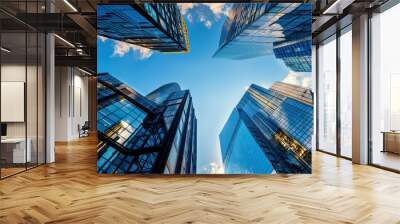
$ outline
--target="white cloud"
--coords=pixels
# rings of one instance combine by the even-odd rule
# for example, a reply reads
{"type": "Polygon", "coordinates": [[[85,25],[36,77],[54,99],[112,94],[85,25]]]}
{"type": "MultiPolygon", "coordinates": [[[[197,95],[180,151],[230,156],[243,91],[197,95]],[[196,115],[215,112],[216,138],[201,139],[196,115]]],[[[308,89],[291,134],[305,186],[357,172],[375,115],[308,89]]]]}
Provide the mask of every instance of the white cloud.
{"type": "MultiPolygon", "coordinates": [[[[123,56],[131,51],[135,52],[138,56],[139,59],[141,60],[149,58],[153,53],[153,51],[147,48],[135,45],[120,41],[114,40],[113,41],[113,47],[114,47],[112,56],[123,57],[123,56]]],[[[103,42],[107,41],[109,39],[106,37],[98,35],[97,38],[103,42]]]]}
{"type": "Polygon", "coordinates": [[[200,3],[178,3],[178,5],[182,14],[185,15],[186,15],[189,10],[193,8],[200,3]]]}
{"type": "Polygon", "coordinates": [[[200,3],[208,7],[213,13],[218,19],[220,17],[218,16],[224,15],[228,16],[229,8],[225,3],[200,3]]]}
{"type": "Polygon", "coordinates": [[[99,36],[98,34],[97,38],[103,42],[105,42],[108,38],[103,36],[99,36]]]}
{"type": "Polygon", "coordinates": [[[135,52],[139,57],[141,60],[149,58],[153,53],[153,51],[147,48],[135,45],[120,41],[115,40],[114,43],[114,47],[113,56],[123,57],[123,56],[131,51],[135,52]]]}
{"type": "Polygon", "coordinates": [[[203,167],[202,171],[204,172],[202,173],[209,174],[224,174],[224,170],[223,166],[218,164],[214,162],[211,162],[211,163],[203,167]]]}
{"type": "Polygon", "coordinates": [[[302,73],[290,72],[289,72],[285,78],[281,81],[283,82],[295,85],[301,86],[307,88],[311,88],[312,81],[311,79],[311,75],[302,73]]]}
{"type": "Polygon", "coordinates": [[[205,15],[200,15],[198,16],[199,18],[200,23],[201,22],[205,22],[207,20],[205,15]]]}
{"type": "Polygon", "coordinates": [[[180,9],[182,14],[186,16],[189,21],[190,22],[194,21],[193,18],[197,18],[197,20],[204,24],[207,28],[209,28],[213,25],[213,20],[217,20],[218,19],[223,15],[228,16],[230,10],[230,5],[229,4],[221,3],[179,3],[178,5],[180,9]],[[207,10],[202,9],[199,7],[205,7],[206,9],[207,10]],[[194,11],[192,11],[196,8],[198,8],[198,10],[194,11]]]}
{"type": "Polygon", "coordinates": [[[210,28],[212,26],[212,22],[208,19],[207,18],[205,15],[199,15],[199,21],[203,23],[207,28],[210,28]]]}
{"type": "Polygon", "coordinates": [[[209,20],[206,20],[204,24],[207,28],[211,28],[212,24],[213,23],[209,20]]]}
{"type": "Polygon", "coordinates": [[[230,7],[225,3],[178,3],[178,5],[183,15],[186,15],[190,10],[200,6],[204,6],[208,8],[214,15],[214,16],[218,17],[222,15],[228,15],[229,9],[230,7]]]}
{"type": "Polygon", "coordinates": [[[188,13],[187,18],[191,24],[193,21],[193,17],[190,13],[189,15],[188,13]]]}

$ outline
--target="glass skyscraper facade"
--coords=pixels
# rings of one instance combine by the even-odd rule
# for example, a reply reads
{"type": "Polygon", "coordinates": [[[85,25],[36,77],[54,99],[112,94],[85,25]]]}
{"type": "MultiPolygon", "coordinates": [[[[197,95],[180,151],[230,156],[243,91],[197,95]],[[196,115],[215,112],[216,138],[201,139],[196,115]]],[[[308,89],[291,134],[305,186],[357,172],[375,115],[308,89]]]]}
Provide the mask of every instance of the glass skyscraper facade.
{"type": "MultiPolygon", "coordinates": [[[[298,72],[311,72],[312,66],[312,52],[311,35],[307,38],[298,40],[290,41],[285,41],[277,43],[274,43],[274,48],[273,50],[276,58],[281,59],[285,64],[289,68],[293,71],[298,72]]],[[[311,30],[308,31],[311,33],[311,30]]]]}
{"type": "Polygon", "coordinates": [[[258,174],[269,173],[311,173],[311,141],[313,130],[313,96],[312,90],[297,86],[280,82],[276,82],[268,89],[252,84],[234,109],[219,136],[222,156],[224,165],[225,173],[229,174],[252,173],[258,174]]]}
{"type": "Polygon", "coordinates": [[[189,52],[189,45],[186,24],[176,3],[122,3],[120,4],[100,4],[97,8],[97,31],[99,35],[137,45],[161,52],[189,52]]]}
{"type": "Polygon", "coordinates": [[[223,26],[218,49],[214,55],[216,57],[235,59],[245,59],[267,55],[275,54],[277,58],[282,60],[292,70],[298,72],[311,72],[311,55],[312,41],[311,30],[312,16],[311,12],[312,8],[312,4],[290,3],[242,3],[240,4],[234,4],[223,26]]]}
{"type": "Polygon", "coordinates": [[[178,84],[170,83],[160,87],[146,96],[140,94],[108,73],[98,74],[98,84],[97,99],[98,103],[97,126],[99,140],[98,149],[98,173],[153,173],[176,174],[196,174],[197,152],[197,121],[189,90],[181,90],[178,84]]]}

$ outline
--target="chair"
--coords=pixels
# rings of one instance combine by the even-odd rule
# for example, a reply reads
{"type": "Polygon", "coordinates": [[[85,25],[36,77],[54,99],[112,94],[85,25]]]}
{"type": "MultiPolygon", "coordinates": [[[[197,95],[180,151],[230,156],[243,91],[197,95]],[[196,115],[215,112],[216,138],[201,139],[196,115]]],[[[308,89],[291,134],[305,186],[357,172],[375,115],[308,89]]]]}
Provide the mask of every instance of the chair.
{"type": "Polygon", "coordinates": [[[78,123],[78,128],[79,138],[84,137],[85,137],[89,136],[89,132],[90,126],[89,121],[85,121],[85,122],[81,127],[78,123]]]}

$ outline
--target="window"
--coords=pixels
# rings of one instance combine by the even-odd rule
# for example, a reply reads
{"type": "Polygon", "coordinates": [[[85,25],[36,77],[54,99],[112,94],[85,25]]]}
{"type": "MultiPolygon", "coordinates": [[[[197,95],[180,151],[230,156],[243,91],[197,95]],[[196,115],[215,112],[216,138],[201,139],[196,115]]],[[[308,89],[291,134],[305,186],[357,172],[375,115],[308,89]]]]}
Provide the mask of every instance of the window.
{"type": "Polygon", "coordinates": [[[340,150],[341,156],[352,158],[352,93],[352,37],[351,26],[350,26],[342,31],[340,39],[340,122],[341,120],[340,129],[340,143],[341,141],[340,150]]]}
{"type": "Polygon", "coordinates": [[[336,153],[336,93],[336,78],[337,74],[336,67],[336,36],[333,36],[321,44],[318,49],[318,93],[318,104],[319,108],[318,113],[319,122],[318,137],[319,149],[331,153],[336,153]]]}
{"type": "Polygon", "coordinates": [[[371,106],[370,117],[371,123],[370,127],[372,146],[370,153],[372,163],[381,166],[397,170],[400,170],[400,106],[399,102],[400,90],[400,66],[398,54],[400,47],[398,40],[400,39],[400,34],[395,27],[398,27],[398,21],[400,21],[400,3],[393,7],[379,14],[372,15],[371,23],[372,35],[371,58],[372,62],[371,81],[371,95],[370,102],[371,106]]]}

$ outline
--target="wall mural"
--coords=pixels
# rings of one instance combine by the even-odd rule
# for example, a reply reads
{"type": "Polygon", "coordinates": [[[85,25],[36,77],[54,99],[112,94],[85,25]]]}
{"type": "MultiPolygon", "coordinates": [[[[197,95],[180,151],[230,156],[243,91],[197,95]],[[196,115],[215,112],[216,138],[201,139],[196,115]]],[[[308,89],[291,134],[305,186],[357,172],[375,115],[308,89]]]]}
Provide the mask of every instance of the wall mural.
{"type": "Polygon", "coordinates": [[[313,92],[311,86],[311,40],[312,4],[295,3],[126,3],[122,4],[100,4],[97,9],[98,23],[97,108],[98,152],[97,169],[99,174],[151,174],[307,174],[311,173],[311,151],[313,127],[313,92]]]}

